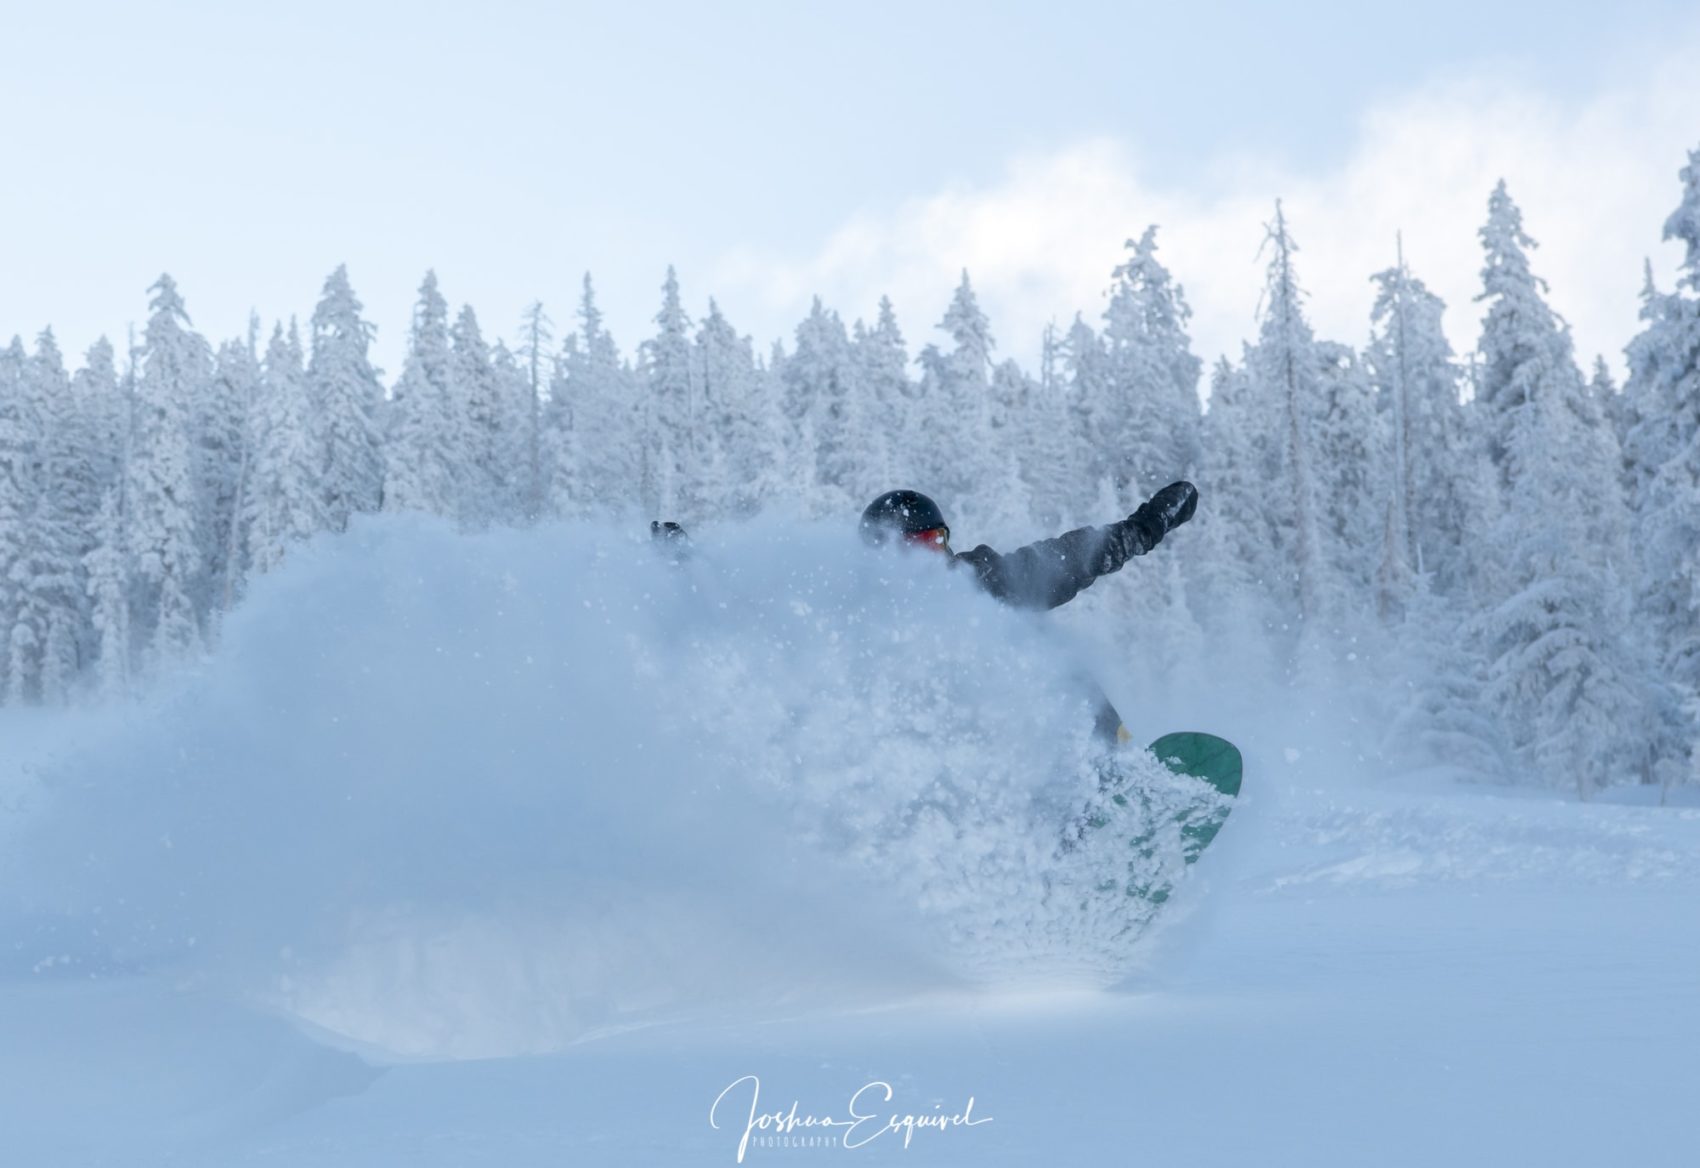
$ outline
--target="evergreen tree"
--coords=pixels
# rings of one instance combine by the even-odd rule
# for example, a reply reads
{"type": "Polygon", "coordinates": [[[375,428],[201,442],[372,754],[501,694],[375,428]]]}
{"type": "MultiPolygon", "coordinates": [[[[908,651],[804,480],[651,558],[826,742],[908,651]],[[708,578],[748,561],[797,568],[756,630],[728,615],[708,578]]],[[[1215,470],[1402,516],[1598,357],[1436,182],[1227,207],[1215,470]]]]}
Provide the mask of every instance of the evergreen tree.
{"type": "Polygon", "coordinates": [[[1377,412],[1374,388],[1362,363],[1349,347],[1330,342],[1315,343],[1323,409],[1314,426],[1318,494],[1318,512],[1329,577],[1348,607],[1369,600],[1383,538],[1381,519],[1387,504],[1384,469],[1387,464],[1387,440],[1383,417],[1377,412]]]}
{"type": "Polygon", "coordinates": [[[360,317],[362,306],[350,287],[345,266],[340,266],[328,277],[312,319],[312,352],[308,375],[313,425],[310,437],[319,449],[325,523],[332,531],[344,531],[353,514],[375,511],[383,504],[385,463],[378,417],[384,394],[368,355],[374,327],[360,317]]]}
{"type": "Polygon", "coordinates": [[[99,513],[101,492],[119,482],[122,476],[122,463],[129,439],[129,399],[119,380],[113,346],[102,336],[85,353],[83,367],[72,376],[71,385],[74,412],[82,419],[84,451],[97,486],[92,513],[99,513]]]}
{"type": "Polygon", "coordinates": [[[1432,573],[1419,573],[1412,582],[1396,641],[1404,686],[1386,735],[1385,749],[1397,760],[1419,765],[1437,763],[1454,765],[1477,777],[1498,778],[1507,772],[1506,748],[1500,727],[1488,713],[1478,670],[1479,658],[1468,638],[1473,631],[1461,617],[1456,605],[1437,590],[1432,573]]]}
{"type": "Polygon", "coordinates": [[[663,303],[654,320],[659,333],[640,347],[640,365],[647,389],[640,410],[640,433],[643,437],[641,498],[650,514],[682,514],[693,519],[702,503],[698,489],[700,462],[697,446],[696,402],[691,367],[690,322],[683,309],[675,270],[669,265],[663,287],[663,303]]]}
{"type": "Polygon", "coordinates": [[[694,348],[695,374],[704,413],[703,444],[705,459],[714,472],[704,480],[705,516],[749,515],[759,508],[764,498],[778,487],[770,478],[775,455],[768,443],[774,419],[769,418],[750,338],[738,335],[712,298],[708,313],[698,329],[694,348]]]}
{"type": "Polygon", "coordinates": [[[555,357],[550,377],[548,398],[541,411],[539,438],[542,486],[541,514],[562,518],[583,518],[590,510],[589,481],[577,426],[578,419],[567,377],[567,357],[576,347],[578,339],[574,335],[566,341],[567,353],[555,357]]]}
{"type": "Polygon", "coordinates": [[[311,420],[312,398],[302,361],[301,343],[294,325],[286,335],[280,323],[275,327],[266,352],[261,389],[255,399],[249,423],[254,454],[250,476],[251,489],[244,494],[247,555],[255,572],[269,572],[283,560],[291,548],[327,527],[326,493],[321,481],[322,465],[311,420]]]}
{"type": "Polygon", "coordinates": [[[1531,402],[1542,386],[1574,364],[1566,327],[1544,300],[1546,283],[1531,271],[1527,251],[1538,245],[1524,232],[1522,216],[1501,179],[1489,199],[1489,219],[1479,233],[1484,249],[1483,292],[1475,299],[1489,303],[1479,347],[1480,360],[1475,399],[1482,415],[1491,459],[1501,470],[1502,484],[1510,473],[1505,465],[1517,413],[1531,402]]]}
{"type": "Polygon", "coordinates": [[[866,444],[861,460],[867,479],[864,486],[875,493],[897,488],[886,485],[910,480],[920,456],[919,445],[926,435],[910,433],[910,411],[912,392],[907,348],[890,297],[882,295],[874,327],[866,329],[859,320],[853,332],[852,351],[855,384],[859,387],[866,444]]]}
{"type": "Polygon", "coordinates": [[[0,351],[0,699],[23,700],[30,695],[21,691],[27,668],[19,668],[33,656],[26,587],[32,551],[36,505],[41,493],[39,475],[40,419],[29,394],[27,353],[20,338],[14,337],[8,349],[0,351]]]}
{"type": "Polygon", "coordinates": [[[979,306],[966,270],[938,327],[948,335],[953,345],[948,353],[930,345],[922,351],[923,394],[927,400],[926,416],[938,422],[926,432],[929,460],[923,464],[924,475],[955,511],[977,522],[991,522],[999,506],[995,495],[1006,471],[998,462],[992,431],[990,380],[994,344],[988,319],[979,306]]]}
{"type": "Polygon", "coordinates": [[[529,465],[533,427],[531,421],[534,406],[530,375],[518,356],[499,339],[490,349],[490,362],[501,423],[498,433],[497,448],[503,469],[496,479],[498,486],[495,519],[503,523],[515,523],[532,517],[536,512],[528,505],[530,476],[529,465]]]}
{"type": "Polygon", "coordinates": [[[449,341],[447,304],[440,293],[434,271],[428,272],[421,286],[403,371],[396,386],[392,405],[393,425],[383,505],[392,510],[414,510],[447,517],[459,516],[461,497],[467,478],[466,412],[456,394],[449,341]]]}
{"type": "Polygon", "coordinates": [[[1069,396],[1072,391],[1060,376],[1039,382],[1030,389],[1027,408],[1016,420],[1020,435],[1017,464],[1029,503],[1028,519],[1043,530],[1057,531],[1082,520],[1078,499],[1085,480],[1075,428],[1075,412],[1069,396]]]}
{"type": "Polygon", "coordinates": [[[1194,583],[1208,627],[1239,646],[1260,643],[1268,637],[1275,583],[1289,575],[1282,546],[1271,536],[1277,529],[1275,496],[1269,489],[1279,462],[1280,430],[1272,421],[1278,405],[1259,396],[1246,369],[1234,367],[1223,357],[1214,368],[1208,409],[1203,420],[1203,465],[1200,472],[1201,509],[1197,520],[1199,578],[1194,583]]]}
{"type": "Polygon", "coordinates": [[[482,335],[474,309],[464,306],[450,330],[450,393],[458,414],[453,427],[461,448],[457,453],[461,474],[459,514],[465,526],[478,529],[510,518],[512,499],[519,484],[513,473],[523,465],[516,460],[521,453],[517,440],[522,425],[513,413],[518,403],[511,397],[512,386],[498,373],[491,352],[482,335]]]}
{"type": "Polygon", "coordinates": [[[545,402],[551,381],[553,361],[549,354],[554,337],[553,322],[544,311],[542,303],[538,300],[527,309],[522,318],[520,346],[515,355],[524,374],[527,393],[522,417],[524,428],[521,443],[524,461],[523,489],[520,493],[520,513],[526,519],[535,520],[544,513],[547,492],[545,474],[545,402]]]}
{"type": "Polygon", "coordinates": [[[206,577],[213,589],[213,603],[228,609],[242,577],[244,535],[241,519],[252,453],[249,443],[248,422],[258,391],[260,376],[256,349],[259,321],[252,318],[248,341],[229,341],[221,345],[216,356],[214,376],[207,381],[198,412],[196,453],[202,513],[199,525],[205,542],[206,577]]]}
{"type": "Polygon", "coordinates": [[[104,490],[95,528],[94,544],[85,558],[86,584],[97,654],[98,688],[104,695],[115,696],[128,690],[132,674],[131,618],[133,573],[119,485],[114,485],[104,490]]]}
{"type": "Polygon", "coordinates": [[[824,511],[844,508],[864,487],[857,445],[860,435],[851,414],[855,393],[852,382],[854,372],[849,336],[838,313],[825,309],[819,297],[815,297],[808,317],[796,328],[796,347],[785,363],[782,378],[785,388],[786,412],[794,424],[808,432],[813,455],[813,483],[825,493],[816,501],[824,511]]]}
{"type": "Polygon", "coordinates": [[[1548,783],[1573,785],[1583,799],[1620,776],[1650,730],[1636,659],[1621,633],[1629,614],[1615,566],[1601,545],[1602,523],[1627,525],[1613,464],[1596,455],[1593,430],[1604,430],[1603,418],[1589,418],[1581,376],[1572,364],[1569,377],[1560,372],[1532,388],[1533,396],[1517,410],[1504,458],[1512,470],[1510,502],[1500,528],[1511,584],[1508,595],[1484,614],[1478,626],[1490,655],[1487,689],[1525,762],[1548,783]]]}
{"type": "Polygon", "coordinates": [[[1634,644],[1620,634],[1629,618],[1622,581],[1629,514],[1621,490],[1621,455],[1598,400],[1589,392],[1573,357],[1568,331],[1543,300],[1544,285],[1529,270],[1524,248],[1532,245],[1501,182],[1490,202],[1490,221],[1481,234],[1487,255],[1482,298],[1491,301],[1483,332],[1479,408],[1490,453],[1509,494],[1491,542],[1499,568],[1490,596],[1490,606],[1475,626],[1489,654],[1488,692],[1525,763],[1551,783],[1574,784],[1582,798],[1619,776],[1651,731],[1634,644]]]}
{"type": "Polygon", "coordinates": [[[1201,412],[1198,391],[1202,363],[1192,354],[1186,325],[1191,313],[1181,289],[1156,257],[1156,227],[1151,226],[1138,241],[1127,240],[1128,258],[1115,269],[1103,330],[1110,378],[1108,395],[1093,404],[1092,437],[1097,455],[1095,473],[1110,475],[1123,501],[1131,507],[1168,482],[1194,474],[1200,462],[1199,435],[1201,412]]]}
{"type": "Polygon", "coordinates": [[[84,415],[79,411],[51,328],[42,333],[26,374],[30,399],[40,422],[38,480],[39,494],[34,507],[31,560],[20,579],[34,613],[34,640],[39,650],[30,684],[45,703],[62,704],[69,697],[89,641],[82,575],[82,558],[88,549],[98,495],[97,470],[91,457],[84,415]]]}
{"type": "Polygon", "coordinates": [[[631,509],[643,474],[639,404],[632,374],[626,366],[596,304],[591,276],[584,276],[578,330],[566,339],[550,404],[549,430],[551,494],[558,514],[620,514],[631,509]]]}
{"type": "Polygon", "coordinates": [[[1264,485],[1270,496],[1271,534],[1286,562],[1278,578],[1305,631],[1325,619],[1326,609],[1335,598],[1322,539],[1323,522],[1314,466],[1316,420],[1325,400],[1318,349],[1302,307],[1302,296],[1292,261],[1298,247],[1289,233],[1279,201],[1274,222],[1265,229],[1271,253],[1259,339],[1245,354],[1253,399],[1258,399],[1256,409],[1280,436],[1272,473],[1264,485]]]}
{"type": "Polygon", "coordinates": [[[1691,151],[1680,175],[1684,185],[1681,201],[1664,225],[1664,238],[1680,241],[1685,248],[1675,292],[1661,295],[1648,283],[1642,315],[1647,325],[1629,346],[1630,377],[1624,390],[1635,416],[1629,436],[1636,491],[1641,610],[1661,677],[1676,690],[1662,707],[1660,763],[1666,778],[1679,770],[1682,751],[1691,751],[1700,766],[1700,723],[1681,714],[1700,691],[1700,151],[1691,151]]]}
{"type": "Polygon", "coordinates": [[[1364,358],[1387,422],[1390,456],[1387,462],[1388,536],[1382,552],[1383,608],[1402,606],[1420,572],[1432,575],[1432,587],[1446,596],[1462,587],[1465,575],[1463,535],[1473,516],[1465,464],[1468,454],[1459,395],[1459,370],[1441,326],[1445,305],[1406,267],[1401,246],[1397,266],[1371,277],[1378,290],[1372,311],[1372,339],[1364,358]]]}
{"type": "Polygon", "coordinates": [[[1111,376],[1107,355],[1101,340],[1078,313],[1058,348],[1063,396],[1069,408],[1068,415],[1058,439],[1067,444],[1056,451],[1062,463],[1055,471],[1068,485],[1056,504],[1063,514],[1082,520],[1090,513],[1094,522],[1100,522],[1101,511],[1093,505],[1100,483],[1095,466],[1082,453],[1090,448],[1093,404],[1108,396],[1111,376]]]}
{"type": "Polygon", "coordinates": [[[150,290],[153,294],[134,397],[132,448],[126,469],[125,496],[128,543],[134,569],[136,610],[131,624],[155,663],[193,651],[202,644],[202,614],[207,585],[199,521],[203,511],[199,504],[193,448],[194,406],[212,372],[207,342],[190,330],[190,321],[172,278],[163,274],[150,290]]]}

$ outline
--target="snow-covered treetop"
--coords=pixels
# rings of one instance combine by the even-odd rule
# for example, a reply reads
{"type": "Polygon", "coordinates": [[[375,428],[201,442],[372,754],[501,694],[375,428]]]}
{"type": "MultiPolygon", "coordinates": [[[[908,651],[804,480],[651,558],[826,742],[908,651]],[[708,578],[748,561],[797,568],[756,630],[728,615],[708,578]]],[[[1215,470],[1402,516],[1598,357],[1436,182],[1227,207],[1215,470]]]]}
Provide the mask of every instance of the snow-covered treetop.
{"type": "Polygon", "coordinates": [[[1488,221],[1478,232],[1485,254],[1485,263],[1482,272],[1484,290],[1475,299],[1482,300],[1516,294],[1529,287],[1545,292],[1546,283],[1533,275],[1526,252],[1539,246],[1524,230],[1521,211],[1509,195],[1505,181],[1500,179],[1490,197],[1488,221]]]}
{"type": "Polygon", "coordinates": [[[994,347],[989,320],[979,306],[972,288],[968,272],[964,269],[950,306],[938,327],[951,337],[956,347],[951,359],[956,375],[983,385],[988,377],[991,364],[991,353],[994,347]]]}
{"type": "Polygon", "coordinates": [[[1131,254],[1112,271],[1114,282],[1105,316],[1106,334],[1112,345],[1135,343],[1141,338],[1156,335],[1172,335],[1182,333],[1192,314],[1181,286],[1174,281],[1170,272],[1156,257],[1156,225],[1149,225],[1138,241],[1130,239],[1124,244],[1131,254]]]}
{"type": "Polygon", "coordinates": [[[1663,228],[1663,237],[1668,240],[1679,240],[1685,244],[1684,273],[1679,279],[1679,283],[1700,293],[1700,147],[1689,152],[1687,165],[1678,173],[1684,184],[1683,198],[1679,206],[1667,219],[1663,228]]]}
{"type": "Polygon", "coordinates": [[[322,338],[340,340],[363,358],[375,327],[359,317],[363,306],[353,292],[345,265],[339,265],[326,280],[311,321],[316,348],[322,338]]]}
{"type": "Polygon", "coordinates": [[[1306,294],[1298,283],[1291,258],[1301,249],[1286,225],[1282,202],[1277,199],[1275,221],[1265,225],[1266,238],[1263,246],[1273,249],[1266,280],[1262,311],[1261,342],[1266,343],[1278,337],[1286,337],[1295,343],[1307,343],[1311,338],[1310,328],[1303,315],[1302,303],[1306,294]]]}

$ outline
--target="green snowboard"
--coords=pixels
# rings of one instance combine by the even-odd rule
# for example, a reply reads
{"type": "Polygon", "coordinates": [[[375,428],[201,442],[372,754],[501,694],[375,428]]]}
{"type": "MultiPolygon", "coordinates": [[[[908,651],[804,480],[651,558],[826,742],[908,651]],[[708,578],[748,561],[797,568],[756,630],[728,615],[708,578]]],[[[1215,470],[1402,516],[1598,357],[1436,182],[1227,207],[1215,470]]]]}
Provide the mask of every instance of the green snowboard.
{"type": "MultiPolygon", "coordinates": [[[[1150,752],[1174,774],[1199,779],[1214,789],[1215,795],[1200,787],[1201,798],[1174,805],[1172,792],[1160,797],[1134,787],[1110,788],[1108,803],[1127,812],[1126,819],[1144,826],[1126,841],[1131,849],[1124,886],[1127,895],[1158,906],[1167,900],[1180,871],[1176,859],[1187,865],[1193,864],[1223,826],[1240,791],[1244,764],[1239,749],[1222,738],[1195,731],[1166,734],[1150,745],[1150,752]]],[[[1087,819],[1087,828],[1115,830],[1116,821],[1125,817],[1105,806],[1101,812],[1087,819]]],[[[1113,890],[1121,880],[1103,889],[1113,890]]]]}
{"type": "MultiPolygon", "coordinates": [[[[1172,771],[1204,780],[1229,799],[1238,798],[1243,774],[1243,761],[1240,751],[1231,743],[1219,737],[1199,732],[1177,732],[1163,736],[1150,745],[1149,750],[1172,771]]],[[[1182,831],[1186,861],[1191,864],[1216,835],[1231,810],[1230,803],[1214,814],[1201,816],[1183,823],[1182,831]]]]}

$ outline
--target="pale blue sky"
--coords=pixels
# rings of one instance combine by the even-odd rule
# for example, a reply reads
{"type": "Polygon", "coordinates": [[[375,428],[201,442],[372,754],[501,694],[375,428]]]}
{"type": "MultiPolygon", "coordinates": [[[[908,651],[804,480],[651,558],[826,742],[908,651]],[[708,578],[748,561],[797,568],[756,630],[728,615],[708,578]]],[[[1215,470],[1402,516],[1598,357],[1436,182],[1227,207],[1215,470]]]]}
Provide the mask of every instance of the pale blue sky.
{"type": "MultiPolygon", "coordinates": [[[[425,267],[436,266],[450,300],[472,302],[490,331],[508,337],[524,303],[541,296],[565,327],[582,271],[594,271],[621,346],[629,351],[647,326],[665,264],[677,262],[693,313],[717,293],[735,324],[764,342],[789,329],[807,307],[806,292],[752,288],[759,275],[716,282],[742,253],[806,270],[836,231],[859,217],[879,219],[942,191],[977,191],[1007,180],[1012,158],[1042,158],[1085,141],[1114,141],[1150,183],[1205,198],[1244,180],[1244,159],[1298,178],[1340,167],[1363,142],[1363,112],[1451,79],[1502,78],[1557,104],[1584,101],[1693,19],[1693,2],[1491,4],[1438,0],[1395,8],[1349,4],[856,4],[481,4],[22,4],[6,11],[7,68],[0,72],[0,137],[12,161],[0,190],[0,338],[54,324],[69,350],[143,317],[146,287],[162,269],[176,275],[198,324],[215,337],[239,333],[251,306],[267,317],[310,310],[325,273],[344,261],[380,332],[380,358],[393,374],[414,290],[425,267]]],[[[1003,320],[995,274],[990,305],[1007,351],[1028,354],[1036,312],[1009,289],[1003,320]]],[[[917,348],[950,294],[942,281],[926,303],[897,303],[904,327],[917,348]]],[[[870,312],[874,288],[828,281],[847,318],[870,312]]],[[[1225,239],[1255,295],[1254,237],[1225,239]]],[[[1116,259],[1114,250],[1075,259],[1099,285],[1116,259]]],[[[1643,181],[1674,190],[1675,155],[1643,181]]],[[[1130,205],[1124,235],[1159,216],[1130,205]]],[[[1308,223],[1300,237],[1322,243],[1330,224],[1308,223]]],[[[1047,315],[1092,304],[1046,304],[1047,315]]]]}

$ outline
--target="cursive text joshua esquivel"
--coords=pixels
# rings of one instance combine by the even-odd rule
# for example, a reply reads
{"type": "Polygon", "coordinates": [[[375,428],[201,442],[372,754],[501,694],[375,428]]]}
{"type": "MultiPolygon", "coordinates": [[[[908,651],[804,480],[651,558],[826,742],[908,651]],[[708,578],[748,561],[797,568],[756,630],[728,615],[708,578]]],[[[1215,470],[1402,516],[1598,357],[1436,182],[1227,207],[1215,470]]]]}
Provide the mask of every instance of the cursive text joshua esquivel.
{"type": "Polygon", "coordinates": [[[741,1088],[749,1088],[749,1100],[744,1130],[737,1149],[737,1163],[742,1163],[753,1134],[789,1135],[806,1131],[834,1132],[844,1148],[860,1148],[886,1134],[902,1132],[903,1147],[907,1148],[917,1130],[980,1126],[992,1122],[992,1117],[973,1117],[975,1099],[971,1095],[961,1112],[925,1114],[878,1114],[875,1110],[881,1103],[890,1104],[894,1094],[891,1085],[880,1080],[867,1083],[850,1096],[845,1118],[799,1113],[799,1103],[793,1100],[788,1110],[762,1112],[760,1105],[760,1081],[757,1075],[746,1075],[729,1084],[716,1098],[710,1110],[710,1126],[719,1131],[719,1108],[727,1103],[729,1113],[734,1111],[735,1100],[728,1101],[741,1088]]]}

